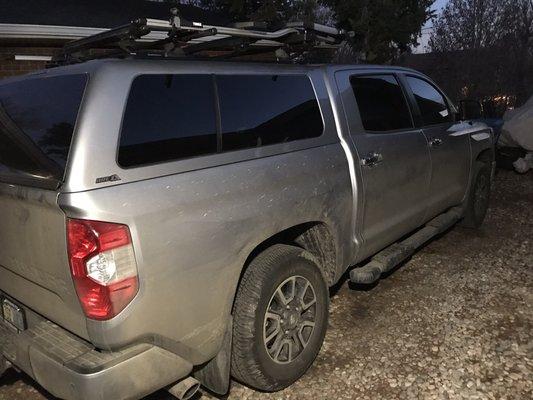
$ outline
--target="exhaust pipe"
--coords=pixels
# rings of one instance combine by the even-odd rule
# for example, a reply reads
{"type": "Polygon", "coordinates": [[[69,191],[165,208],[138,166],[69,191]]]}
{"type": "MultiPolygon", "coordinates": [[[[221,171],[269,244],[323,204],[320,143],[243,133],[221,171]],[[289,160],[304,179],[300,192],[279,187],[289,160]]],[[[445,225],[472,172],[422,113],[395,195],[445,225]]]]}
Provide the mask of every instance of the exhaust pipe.
{"type": "Polygon", "coordinates": [[[192,398],[196,394],[200,387],[200,382],[193,377],[189,377],[182,380],[175,385],[168,389],[168,392],[175,397],[180,400],[188,400],[192,398]]]}

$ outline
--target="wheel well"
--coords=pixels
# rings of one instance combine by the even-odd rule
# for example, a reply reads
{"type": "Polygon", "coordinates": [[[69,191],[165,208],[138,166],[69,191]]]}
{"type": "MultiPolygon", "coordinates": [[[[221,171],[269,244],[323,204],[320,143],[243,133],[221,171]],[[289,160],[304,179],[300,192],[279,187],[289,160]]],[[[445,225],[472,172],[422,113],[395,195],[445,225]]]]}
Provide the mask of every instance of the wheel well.
{"type": "Polygon", "coordinates": [[[254,248],[248,257],[244,266],[241,276],[254,258],[263,251],[275,244],[284,244],[296,246],[306,250],[316,258],[322,271],[327,284],[330,286],[334,284],[337,273],[337,258],[336,247],[334,237],[326,224],[319,222],[311,222],[292,227],[278,233],[267,239],[254,248]]]}
{"type": "Polygon", "coordinates": [[[489,165],[494,161],[495,157],[494,150],[492,149],[486,149],[482,151],[481,151],[478,156],[477,155],[476,161],[480,161],[484,163],[489,165]]]}

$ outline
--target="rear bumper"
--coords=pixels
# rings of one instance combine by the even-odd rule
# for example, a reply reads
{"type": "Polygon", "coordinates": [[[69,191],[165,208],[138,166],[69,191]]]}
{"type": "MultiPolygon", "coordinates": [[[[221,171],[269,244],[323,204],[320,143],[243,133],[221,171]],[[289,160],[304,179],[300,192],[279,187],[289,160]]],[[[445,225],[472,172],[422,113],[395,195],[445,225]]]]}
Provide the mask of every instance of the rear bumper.
{"type": "Polygon", "coordinates": [[[54,396],[66,400],[117,400],[138,399],[175,382],[189,375],[193,365],[176,355],[158,347],[147,344],[136,345],[119,352],[99,352],[88,343],[69,333],[51,322],[42,320],[23,332],[16,332],[0,320],[0,354],[13,365],[29,375],[54,396]]]}

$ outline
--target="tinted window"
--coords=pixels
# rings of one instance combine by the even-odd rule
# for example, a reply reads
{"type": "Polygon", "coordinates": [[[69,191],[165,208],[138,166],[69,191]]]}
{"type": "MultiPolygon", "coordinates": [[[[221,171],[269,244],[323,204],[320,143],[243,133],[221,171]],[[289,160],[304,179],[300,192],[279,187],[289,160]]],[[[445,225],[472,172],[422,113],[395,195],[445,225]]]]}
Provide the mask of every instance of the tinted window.
{"type": "Polygon", "coordinates": [[[194,157],[217,152],[216,118],[213,81],[211,75],[145,75],[136,78],[133,82],[124,117],[119,152],[119,165],[126,167],[194,157]]]}
{"type": "Polygon", "coordinates": [[[55,187],[63,177],[77,116],[87,79],[86,74],[32,79],[0,85],[0,179],[18,183],[49,187],[55,187]]]}
{"type": "Polygon", "coordinates": [[[323,132],[323,124],[317,100],[310,81],[308,77],[295,75],[250,75],[232,76],[217,76],[221,112],[222,144],[224,151],[256,147],[288,142],[320,136],[323,132]]]}
{"type": "Polygon", "coordinates": [[[356,98],[362,121],[365,130],[378,132],[399,130],[413,128],[410,112],[401,88],[394,76],[388,75],[377,75],[375,76],[355,76],[351,77],[351,84],[356,98]]]}
{"type": "Polygon", "coordinates": [[[422,119],[425,125],[430,125],[448,122],[452,120],[452,115],[449,110],[446,101],[439,91],[432,85],[426,81],[415,77],[407,77],[407,80],[413,92],[421,112],[422,119]]]}

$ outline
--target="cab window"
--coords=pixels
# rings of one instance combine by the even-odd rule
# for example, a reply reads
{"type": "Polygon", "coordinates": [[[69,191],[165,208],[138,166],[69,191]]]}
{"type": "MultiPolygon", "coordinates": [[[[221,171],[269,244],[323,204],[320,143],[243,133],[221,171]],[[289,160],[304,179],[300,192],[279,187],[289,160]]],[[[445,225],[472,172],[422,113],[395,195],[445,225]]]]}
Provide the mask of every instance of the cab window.
{"type": "Polygon", "coordinates": [[[422,79],[412,76],[408,76],[406,79],[413,93],[419,108],[424,125],[433,125],[450,122],[453,120],[453,115],[450,110],[444,97],[432,84],[422,79]]]}
{"type": "Polygon", "coordinates": [[[413,123],[408,105],[402,90],[395,76],[391,75],[371,75],[369,76],[352,76],[350,80],[353,91],[357,102],[363,125],[366,131],[375,132],[382,132],[403,130],[407,130],[413,128],[413,123]]]}

